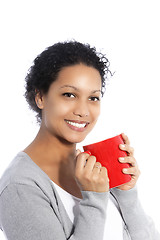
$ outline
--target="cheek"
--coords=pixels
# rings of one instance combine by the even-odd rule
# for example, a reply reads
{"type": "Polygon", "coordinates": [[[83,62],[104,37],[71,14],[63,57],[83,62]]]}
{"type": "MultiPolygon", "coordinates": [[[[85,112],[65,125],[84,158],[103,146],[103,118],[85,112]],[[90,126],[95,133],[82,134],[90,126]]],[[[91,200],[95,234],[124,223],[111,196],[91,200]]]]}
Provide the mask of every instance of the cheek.
{"type": "Polygon", "coordinates": [[[47,109],[44,110],[45,114],[45,118],[47,121],[51,121],[53,123],[57,121],[63,120],[67,114],[69,111],[70,113],[70,107],[66,104],[60,102],[56,103],[55,102],[53,103],[51,102],[47,104],[47,109]]]}
{"type": "Polygon", "coordinates": [[[91,115],[93,119],[93,120],[97,121],[100,114],[100,106],[101,105],[97,106],[96,107],[92,109],[91,114],[91,115]]]}

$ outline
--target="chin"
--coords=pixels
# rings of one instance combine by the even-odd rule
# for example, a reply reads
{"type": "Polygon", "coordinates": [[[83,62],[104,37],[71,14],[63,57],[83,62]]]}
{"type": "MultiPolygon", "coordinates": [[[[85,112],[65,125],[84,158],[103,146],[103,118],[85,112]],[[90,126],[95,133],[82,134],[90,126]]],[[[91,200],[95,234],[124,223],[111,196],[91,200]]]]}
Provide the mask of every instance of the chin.
{"type": "Polygon", "coordinates": [[[82,136],[75,134],[70,134],[70,136],[68,136],[65,138],[64,138],[66,142],[73,144],[82,142],[86,137],[87,135],[86,134],[80,135],[82,136]]]}
{"type": "Polygon", "coordinates": [[[63,136],[59,137],[57,135],[57,137],[59,140],[61,142],[68,145],[73,144],[79,143],[83,141],[84,140],[86,136],[81,137],[83,136],[79,137],[81,136],[72,136],[72,135],[69,137],[63,137],[65,136],[61,137],[63,136]]]}
{"type": "Polygon", "coordinates": [[[73,143],[73,144],[82,142],[85,138],[85,137],[81,138],[74,138],[66,139],[68,142],[73,143]]]}
{"type": "Polygon", "coordinates": [[[88,131],[81,132],[73,131],[66,131],[66,132],[64,131],[61,135],[61,140],[62,140],[67,143],[70,144],[74,144],[82,142],[87,136],[91,131],[94,128],[92,127],[93,128],[89,127],[91,128],[86,130],[88,131]]]}

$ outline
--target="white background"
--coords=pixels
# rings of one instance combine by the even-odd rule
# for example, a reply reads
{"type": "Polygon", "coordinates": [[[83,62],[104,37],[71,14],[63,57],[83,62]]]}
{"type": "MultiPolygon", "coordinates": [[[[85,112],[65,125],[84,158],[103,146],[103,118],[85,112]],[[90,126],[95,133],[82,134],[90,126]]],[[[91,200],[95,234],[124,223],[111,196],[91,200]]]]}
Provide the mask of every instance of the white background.
{"type": "MultiPolygon", "coordinates": [[[[135,156],[139,164],[141,171],[141,176],[138,183],[139,195],[143,206],[148,215],[152,217],[160,232],[160,209],[159,205],[160,199],[159,183],[160,155],[159,156],[160,134],[160,87],[159,83],[160,77],[160,72],[159,68],[160,60],[160,26],[159,1],[153,0],[109,0],[90,1],[84,0],[78,1],[74,0],[42,1],[38,0],[16,1],[1,1],[0,12],[0,90],[0,150],[1,154],[0,161],[0,176],[15,155],[26,147],[34,138],[38,130],[34,115],[28,108],[23,96],[24,92],[24,79],[28,69],[31,65],[34,58],[47,47],[55,42],[73,39],[96,46],[97,50],[104,51],[111,62],[111,70],[115,72],[114,77],[110,79],[105,96],[102,101],[102,109],[101,116],[94,130],[81,145],[112,137],[124,132],[129,136],[131,143],[135,150],[135,156]]],[[[0,239],[4,238],[0,234],[0,239]]]]}

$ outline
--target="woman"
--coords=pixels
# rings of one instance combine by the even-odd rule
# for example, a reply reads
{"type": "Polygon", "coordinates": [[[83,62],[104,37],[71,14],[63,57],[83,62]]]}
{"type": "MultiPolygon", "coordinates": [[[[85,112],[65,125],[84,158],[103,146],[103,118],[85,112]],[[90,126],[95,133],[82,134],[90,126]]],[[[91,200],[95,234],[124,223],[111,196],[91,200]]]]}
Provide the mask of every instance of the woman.
{"type": "Polygon", "coordinates": [[[82,152],[76,149],[76,144],[84,140],[87,135],[93,128],[97,120],[100,113],[100,101],[105,89],[105,80],[109,71],[107,58],[102,54],[97,53],[95,48],[89,46],[75,41],[69,42],[57,43],[47,49],[36,58],[26,78],[26,91],[25,96],[30,108],[37,113],[37,119],[40,124],[40,128],[38,133],[33,142],[16,156],[2,177],[0,185],[0,226],[8,240],[67,240],[80,240],[84,239],[91,240],[107,240],[104,235],[107,208],[109,196],[113,197],[120,212],[124,223],[124,239],[143,240],[156,240],[160,238],[151,221],[144,213],[137,198],[137,191],[135,186],[139,175],[139,170],[133,154],[133,150],[126,135],[122,134],[125,144],[119,146],[121,150],[127,151],[128,156],[119,161],[130,163],[130,169],[124,169],[124,174],[132,174],[132,181],[116,188],[109,190],[109,182],[107,169],[97,162],[95,157],[86,152],[82,152]]]}

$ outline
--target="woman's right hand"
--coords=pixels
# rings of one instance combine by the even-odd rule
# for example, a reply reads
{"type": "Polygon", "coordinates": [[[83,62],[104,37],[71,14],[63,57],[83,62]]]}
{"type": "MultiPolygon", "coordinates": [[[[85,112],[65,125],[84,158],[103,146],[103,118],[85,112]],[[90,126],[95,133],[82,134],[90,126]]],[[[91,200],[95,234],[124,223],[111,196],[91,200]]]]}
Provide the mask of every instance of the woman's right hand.
{"type": "Polygon", "coordinates": [[[76,164],[75,171],[75,177],[78,185],[81,191],[85,191],[104,192],[108,192],[109,190],[109,180],[107,170],[105,167],[102,167],[100,162],[96,162],[96,157],[91,155],[86,152],[82,152],[82,154],[80,150],[77,150],[76,164]]]}

